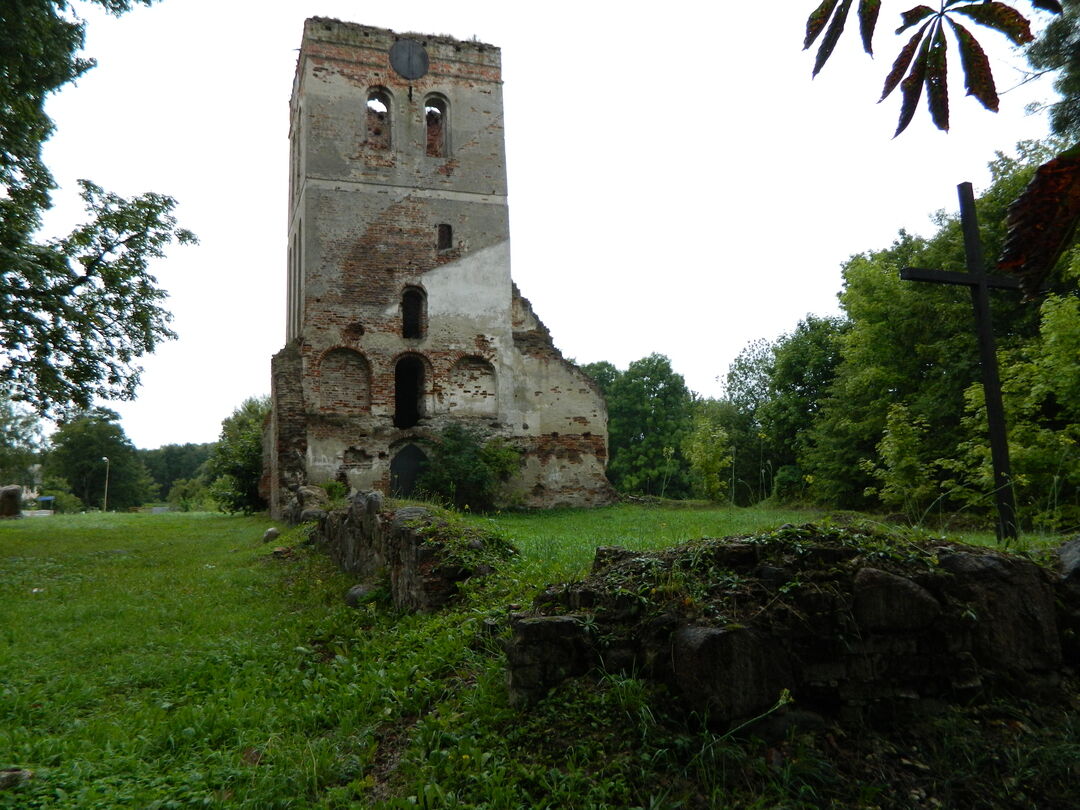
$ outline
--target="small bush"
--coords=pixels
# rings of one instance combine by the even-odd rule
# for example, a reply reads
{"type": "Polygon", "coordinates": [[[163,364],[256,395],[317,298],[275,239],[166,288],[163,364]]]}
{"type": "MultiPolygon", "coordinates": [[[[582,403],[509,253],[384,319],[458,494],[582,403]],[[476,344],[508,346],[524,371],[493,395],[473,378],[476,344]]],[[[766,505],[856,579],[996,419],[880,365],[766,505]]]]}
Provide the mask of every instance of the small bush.
{"type": "Polygon", "coordinates": [[[322,489],[326,492],[328,500],[328,508],[333,509],[347,508],[348,504],[349,486],[343,482],[336,480],[330,480],[321,484],[322,489]]]}
{"type": "MultiPolygon", "coordinates": [[[[43,503],[41,508],[50,508],[59,513],[78,513],[84,511],[86,507],[82,500],[72,493],[67,481],[55,476],[50,476],[45,479],[40,491],[40,496],[54,496],[51,506],[45,507],[43,503]]],[[[40,508],[36,505],[30,508],[40,508]]]]}
{"type": "Polygon", "coordinates": [[[779,468],[774,478],[773,489],[773,495],[775,500],[780,503],[797,503],[804,499],[806,482],[802,470],[796,465],[786,465],[779,468]]]}
{"type": "Polygon", "coordinates": [[[491,511],[502,501],[504,485],[520,466],[520,452],[503,439],[496,438],[485,441],[480,431],[452,424],[441,433],[437,444],[432,447],[430,460],[425,464],[417,480],[417,489],[428,495],[447,500],[457,508],[475,511],[491,511]]]}

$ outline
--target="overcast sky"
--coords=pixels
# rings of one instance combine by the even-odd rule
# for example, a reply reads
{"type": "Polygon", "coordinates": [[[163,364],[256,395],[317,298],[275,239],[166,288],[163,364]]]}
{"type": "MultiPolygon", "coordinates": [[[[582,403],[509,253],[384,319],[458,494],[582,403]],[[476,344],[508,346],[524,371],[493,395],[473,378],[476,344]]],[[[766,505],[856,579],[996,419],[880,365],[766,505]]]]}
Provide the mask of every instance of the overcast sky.
{"type": "MultiPolygon", "coordinates": [[[[180,223],[199,234],[199,247],[176,247],[152,270],[166,290],[179,337],[144,360],[143,386],[136,402],[113,404],[136,447],[216,440],[223,419],[246,397],[269,392],[269,359],[284,343],[288,102],[304,18],[319,15],[391,29],[478,39],[502,49],[513,276],[566,355],[582,363],[608,359],[620,368],[653,352],[665,353],[693,391],[716,397],[729,363],[748,342],[789,332],[803,316],[836,314],[841,263],[852,254],[889,245],[900,227],[927,235],[934,210],[956,210],[956,184],[968,180],[984,190],[993,153],[1047,133],[1044,117],[1024,115],[1027,102],[1051,97],[1049,82],[1036,82],[1002,95],[1002,112],[994,116],[966,97],[954,55],[951,135],[936,131],[922,108],[908,132],[893,141],[899,99],[874,104],[900,42],[892,34],[898,5],[886,3],[876,40],[877,60],[862,55],[852,29],[820,76],[811,82],[812,54],[800,51],[806,15],[816,0],[782,4],[670,2],[661,5],[551,0],[540,5],[458,0],[367,3],[341,0],[166,0],[115,19],[76,3],[89,22],[86,52],[100,65],[48,102],[57,129],[44,154],[61,187],[45,229],[58,235],[80,217],[75,180],[83,176],[124,196],[154,190],[177,198],[180,223]]],[[[1018,84],[1023,60],[998,46],[992,60],[1000,91],[1018,84]]]]}

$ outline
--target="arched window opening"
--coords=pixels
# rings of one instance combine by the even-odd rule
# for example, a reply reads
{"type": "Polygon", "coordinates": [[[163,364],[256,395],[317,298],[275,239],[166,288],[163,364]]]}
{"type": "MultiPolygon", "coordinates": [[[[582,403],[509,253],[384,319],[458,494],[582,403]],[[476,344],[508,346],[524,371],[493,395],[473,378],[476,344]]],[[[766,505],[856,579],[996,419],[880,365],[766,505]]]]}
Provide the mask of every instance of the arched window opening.
{"type": "Polygon", "coordinates": [[[426,128],[426,155],[434,157],[445,157],[448,151],[447,143],[448,129],[448,106],[446,100],[433,96],[426,99],[424,108],[426,128]]]}
{"type": "Polygon", "coordinates": [[[402,316],[402,337],[409,339],[418,339],[423,337],[425,332],[426,308],[426,301],[423,291],[415,287],[409,287],[403,292],[401,308],[402,316]]]}
{"type": "Polygon", "coordinates": [[[427,458],[424,452],[414,444],[407,444],[399,450],[393,458],[390,465],[391,483],[391,495],[395,497],[408,497],[414,494],[417,480],[427,462],[427,458]]]}
{"type": "Polygon", "coordinates": [[[408,355],[399,360],[395,368],[395,409],[393,423],[396,428],[403,429],[415,426],[422,416],[422,399],[424,391],[425,375],[423,362],[418,356],[408,355]]]}
{"type": "Polygon", "coordinates": [[[378,149],[389,149],[391,145],[391,103],[389,94],[384,90],[376,88],[369,91],[367,102],[367,142],[370,147],[378,149]]]}
{"type": "Polygon", "coordinates": [[[442,251],[450,249],[453,245],[453,238],[452,225],[445,223],[437,224],[437,250],[442,251]]]}

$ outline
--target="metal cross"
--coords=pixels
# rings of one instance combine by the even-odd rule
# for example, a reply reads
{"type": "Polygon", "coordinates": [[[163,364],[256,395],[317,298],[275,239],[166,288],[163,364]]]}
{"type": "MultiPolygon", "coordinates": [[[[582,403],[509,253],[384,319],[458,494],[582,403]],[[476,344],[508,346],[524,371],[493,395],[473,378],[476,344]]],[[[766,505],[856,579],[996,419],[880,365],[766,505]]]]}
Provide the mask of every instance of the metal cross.
{"type": "Polygon", "coordinates": [[[985,267],[975,208],[973,190],[970,182],[958,185],[962,229],[965,247],[967,272],[960,272],[915,268],[904,268],[900,279],[967,286],[970,290],[975,314],[994,475],[994,493],[998,516],[996,531],[999,542],[1015,541],[1018,536],[1016,509],[1011,477],[1004,411],[991,316],[989,293],[990,288],[1020,289],[1019,281],[1015,278],[988,274],[985,267]]]}

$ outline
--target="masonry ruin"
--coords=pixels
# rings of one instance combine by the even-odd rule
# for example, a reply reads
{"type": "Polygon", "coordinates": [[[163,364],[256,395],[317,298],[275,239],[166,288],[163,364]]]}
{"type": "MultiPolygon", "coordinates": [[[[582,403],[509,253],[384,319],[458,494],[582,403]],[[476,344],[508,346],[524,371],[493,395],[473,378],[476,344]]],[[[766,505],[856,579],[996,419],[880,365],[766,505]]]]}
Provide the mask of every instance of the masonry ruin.
{"type": "Polygon", "coordinates": [[[478,42],[392,31],[321,18],[306,20],[290,104],[290,180],[286,346],[272,359],[272,411],[265,439],[266,488],[273,516],[282,517],[297,487],[337,480],[356,490],[408,496],[439,432],[451,423],[469,424],[487,436],[505,438],[522,451],[522,468],[509,489],[514,502],[533,507],[597,505],[613,499],[604,471],[607,453],[606,407],[597,386],[555,348],[549,333],[511,279],[499,48],[478,42]]]}

